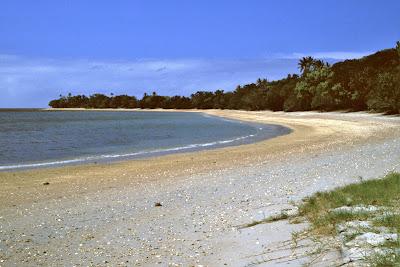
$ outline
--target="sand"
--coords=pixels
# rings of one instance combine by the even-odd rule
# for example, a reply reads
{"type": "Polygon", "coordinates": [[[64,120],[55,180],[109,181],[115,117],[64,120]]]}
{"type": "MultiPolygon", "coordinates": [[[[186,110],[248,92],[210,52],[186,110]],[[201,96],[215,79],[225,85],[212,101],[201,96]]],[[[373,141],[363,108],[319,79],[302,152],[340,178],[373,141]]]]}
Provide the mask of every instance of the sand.
{"type": "MultiPolygon", "coordinates": [[[[129,266],[133,265],[190,266],[202,265],[209,266],[242,266],[260,261],[265,265],[276,264],[279,260],[269,261],[270,258],[284,256],[281,261],[290,259],[290,250],[273,251],[290,239],[291,231],[301,229],[305,225],[289,225],[286,221],[244,229],[239,226],[272,214],[309,194],[359,180],[360,175],[366,179],[381,175],[400,168],[400,118],[362,113],[324,113],[306,112],[286,113],[207,110],[208,114],[249,121],[283,125],[293,129],[293,133],[253,144],[191,153],[176,154],[154,158],[106,164],[75,166],[50,169],[0,173],[0,266],[63,265],[76,265],[129,266]],[[154,207],[155,202],[160,202],[162,207],[154,207]]],[[[306,259],[298,258],[287,262],[296,266],[306,259]]]]}

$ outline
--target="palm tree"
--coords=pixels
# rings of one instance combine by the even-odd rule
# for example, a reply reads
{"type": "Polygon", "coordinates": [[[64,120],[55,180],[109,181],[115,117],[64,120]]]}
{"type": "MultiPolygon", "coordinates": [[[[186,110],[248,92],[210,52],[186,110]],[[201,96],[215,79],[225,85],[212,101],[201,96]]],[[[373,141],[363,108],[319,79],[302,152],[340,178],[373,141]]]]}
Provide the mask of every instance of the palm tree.
{"type": "Polygon", "coordinates": [[[264,79],[258,78],[256,84],[258,87],[266,86],[268,82],[267,83],[267,79],[264,79]]]}
{"type": "Polygon", "coordinates": [[[311,64],[311,65],[313,69],[313,70],[322,68],[322,66],[323,68],[325,64],[324,61],[323,61],[319,59],[318,60],[314,60],[311,64]]]}
{"type": "Polygon", "coordinates": [[[301,58],[298,64],[300,70],[303,74],[309,71],[310,69],[310,67],[313,63],[315,61],[313,57],[309,56],[307,57],[305,57],[301,58]]]}

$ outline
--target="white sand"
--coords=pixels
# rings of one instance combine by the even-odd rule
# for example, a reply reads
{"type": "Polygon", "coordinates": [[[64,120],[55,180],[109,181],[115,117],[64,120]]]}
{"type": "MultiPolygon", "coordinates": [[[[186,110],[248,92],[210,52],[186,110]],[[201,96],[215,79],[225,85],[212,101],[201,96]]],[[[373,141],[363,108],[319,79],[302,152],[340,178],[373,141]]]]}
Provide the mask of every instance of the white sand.
{"type": "Polygon", "coordinates": [[[0,266],[24,266],[41,265],[49,266],[74,265],[126,266],[139,265],[144,266],[167,265],[243,266],[260,261],[267,261],[261,266],[282,264],[297,266],[306,259],[291,260],[291,250],[280,250],[285,241],[290,240],[291,231],[301,229],[305,225],[288,225],[285,221],[268,224],[264,224],[241,230],[237,226],[268,216],[311,193],[358,181],[360,176],[366,179],[383,175],[392,170],[400,171],[400,118],[360,113],[284,113],[229,111],[206,111],[210,114],[245,120],[286,125],[295,131],[291,134],[255,144],[209,151],[166,156],[158,158],[102,165],[79,166],[11,173],[0,173],[0,266]],[[154,202],[161,202],[163,207],[154,207],[154,202]],[[46,187],[42,182],[50,182],[46,187]],[[267,260],[282,257],[277,260],[267,260]]]}

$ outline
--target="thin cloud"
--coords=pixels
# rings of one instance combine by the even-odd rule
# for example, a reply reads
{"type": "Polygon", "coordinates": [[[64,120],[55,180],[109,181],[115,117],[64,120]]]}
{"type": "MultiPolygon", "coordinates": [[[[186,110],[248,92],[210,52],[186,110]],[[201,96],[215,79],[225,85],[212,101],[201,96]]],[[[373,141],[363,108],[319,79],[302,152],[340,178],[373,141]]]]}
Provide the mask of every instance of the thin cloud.
{"type": "Polygon", "coordinates": [[[267,78],[271,80],[282,78],[288,74],[297,72],[297,60],[283,58],[277,59],[215,59],[211,60],[201,59],[146,59],[131,61],[100,61],[78,60],[63,60],[28,58],[10,55],[0,55],[0,91],[2,95],[0,102],[0,107],[43,107],[47,106],[48,101],[59,96],[59,94],[86,94],[101,93],[128,94],[140,97],[146,92],[156,91],[161,94],[170,95],[189,95],[198,90],[215,90],[219,89],[234,90],[237,85],[252,82],[259,78],[267,78]]]}
{"type": "Polygon", "coordinates": [[[372,53],[370,52],[352,52],[336,51],[332,51],[330,52],[318,52],[298,53],[282,54],[278,54],[274,55],[275,57],[280,58],[295,59],[299,59],[303,57],[310,56],[320,59],[344,60],[349,59],[358,59],[368,55],[372,53]]]}

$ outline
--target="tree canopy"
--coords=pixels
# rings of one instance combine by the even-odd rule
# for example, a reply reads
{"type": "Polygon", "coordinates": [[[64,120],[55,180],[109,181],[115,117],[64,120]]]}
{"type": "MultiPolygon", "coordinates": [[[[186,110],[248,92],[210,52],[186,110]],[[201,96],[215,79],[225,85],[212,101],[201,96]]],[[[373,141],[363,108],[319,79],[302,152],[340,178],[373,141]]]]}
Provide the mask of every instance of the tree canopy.
{"type": "Polygon", "coordinates": [[[49,105],[54,108],[138,108],[189,109],[193,108],[202,109],[227,109],[289,111],[318,110],[326,111],[335,110],[368,110],[393,114],[400,113],[400,42],[396,42],[396,49],[386,49],[360,59],[347,60],[331,65],[321,60],[310,57],[303,57],[298,63],[302,75],[290,74],[285,78],[274,81],[269,81],[265,79],[259,79],[254,83],[237,86],[235,90],[226,92],[222,90],[210,91],[203,90],[193,93],[190,97],[182,96],[161,96],[154,92],[150,94],[144,94],[140,100],[133,96],[123,95],[113,96],[115,95],[94,94],[90,96],[69,94],[58,99],[50,101],[49,105]]]}

